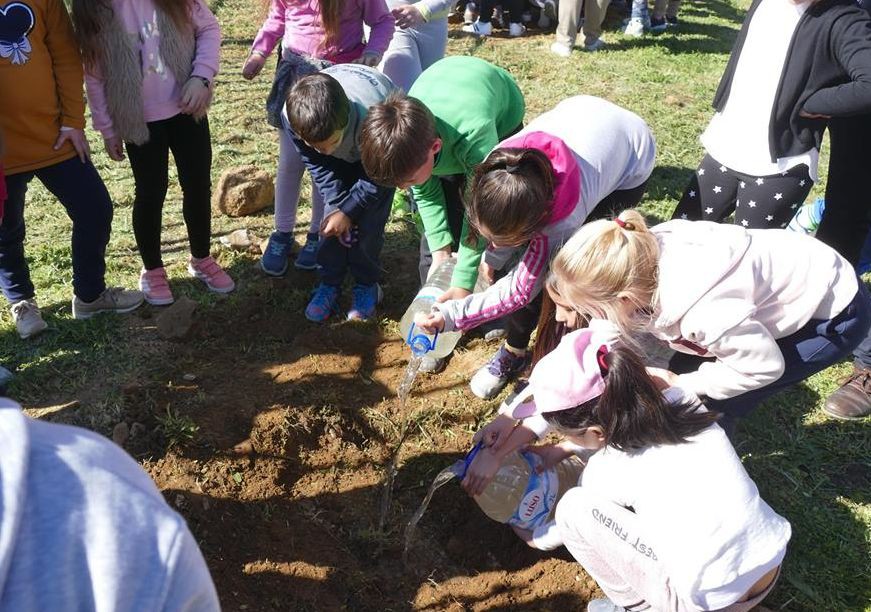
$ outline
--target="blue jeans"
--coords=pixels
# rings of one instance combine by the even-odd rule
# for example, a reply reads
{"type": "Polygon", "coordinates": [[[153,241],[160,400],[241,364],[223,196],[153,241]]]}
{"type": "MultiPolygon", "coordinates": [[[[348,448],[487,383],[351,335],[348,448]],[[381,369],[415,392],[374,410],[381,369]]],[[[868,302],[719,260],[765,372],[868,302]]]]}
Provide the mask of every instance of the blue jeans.
{"type": "Polygon", "coordinates": [[[0,289],[10,303],[33,298],[35,294],[24,252],[25,227],[24,206],[28,183],[35,177],[61,202],[72,222],[72,251],[73,289],[76,296],[87,302],[97,299],[105,289],[105,253],[110,234],[113,211],[110,196],[100,176],[91,162],[82,163],[78,158],[73,158],[44,168],[6,176],[8,196],[0,230],[0,289]]]}
{"type": "Polygon", "coordinates": [[[381,273],[380,256],[384,241],[385,229],[390,213],[395,189],[383,189],[383,196],[376,206],[367,207],[356,221],[357,239],[350,247],[345,246],[335,237],[329,237],[321,240],[318,250],[317,260],[320,267],[320,278],[322,283],[329,285],[341,285],[348,271],[358,285],[371,285],[380,281],[381,273]]]}
{"type": "MultiPolygon", "coordinates": [[[[705,399],[705,405],[710,409],[723,413],[726,421],[745,416],[765,400],[782,390],[800,382],[846,357],[866,339],[871,322],[871,296],[864,284],[860,280],[859,290],[853,300],[840,314],[829,320],[811,320],[795,334],[776,340],[785,360],[785,371],[779,380],[765,386],[725,400],[705,399]]],[[[704,358],[678,353],[672,359],[668,367],[678,374],[696,371],[704,358]]]]}

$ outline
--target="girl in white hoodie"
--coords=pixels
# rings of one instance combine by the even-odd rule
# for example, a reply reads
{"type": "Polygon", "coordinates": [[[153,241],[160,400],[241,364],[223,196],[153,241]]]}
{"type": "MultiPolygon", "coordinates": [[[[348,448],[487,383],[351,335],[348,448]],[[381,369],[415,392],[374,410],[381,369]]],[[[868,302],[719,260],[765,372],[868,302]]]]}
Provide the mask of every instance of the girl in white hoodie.
{"type": "Polygon", "coordinates": [[[547,287],[557,306],[557,319],[572,324],[577,315],[609,319],[626,333],[643,328],[679,352],[696,357],[679,375],[669,371],[660,372],[665,381],[707,399],[705,405],[730,417],[742,417],[767,397],[822,370],[845,357],[863,340],[871,324],[871,298],[848,262],[829,247],[812,238],[781,230],[751,230],[709,222],[673,220],[649,229],[638,211],[626,210],[613,220],[600,220],[581,227],[554,258],[547,287]]]}

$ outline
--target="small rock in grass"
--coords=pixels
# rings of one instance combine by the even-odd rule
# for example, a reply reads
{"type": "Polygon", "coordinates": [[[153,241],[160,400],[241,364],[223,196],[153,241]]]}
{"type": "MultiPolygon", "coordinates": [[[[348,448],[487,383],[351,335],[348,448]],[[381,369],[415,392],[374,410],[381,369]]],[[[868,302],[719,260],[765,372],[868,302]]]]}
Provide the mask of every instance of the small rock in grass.
{"type": "Polygon", "coordinates": [[[130,428],[130,437],[135,438],[142,436],[148,429],[142,424],[138,422],[134,422],[130,428]]]}
{"type": "Polygon", "coordinates": [[[212,202],[212,207],[215,212],[222,213],[232,217],[238,217],[252,214],[265,208],[272,204],[274,199],[274,184],[270,175],[252,164],[227,169],[221,176],[213,193],[212,202]]]}
{"type": "Polygon", "coordinates": [[[192,382],[196,380],[197,379],[196,375],[189,373],[183,375],[183,380],[188,382],[192,382]]]}
{"type": "Polygon", "coordinates": [[[160,336],[165,339],[182,339],[188,334],[194,322],[193,315],[197,305],[194,301],[189,298],[183,296],[178,299],[158,316],[157,321],[157,330],[160,336]]]}

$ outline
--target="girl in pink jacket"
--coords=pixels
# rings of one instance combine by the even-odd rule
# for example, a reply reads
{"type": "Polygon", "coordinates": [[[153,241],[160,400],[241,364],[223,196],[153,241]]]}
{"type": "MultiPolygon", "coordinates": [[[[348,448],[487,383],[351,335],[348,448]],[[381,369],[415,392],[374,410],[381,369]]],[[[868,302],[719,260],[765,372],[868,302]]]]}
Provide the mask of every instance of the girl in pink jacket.
{"type": "MultiPolygon", "coordinates": [[[[304,164],[292,141],[284,110],[287,93],[297,79],[337,63],[359,63],[371,66],[378,65],[393,36],[394,19],[383,0],[272,0],[271,11],[256,37],[242,71],[244,78],[251,79],[258,75],[276,44],[281,40],[281,53],[271,91],[266,102],[269,124],[279,129],[279,159],[275,189],[275,228],[259,265],[268,275],[279,276],[285,274],[292,243],[304,164]],[[364,41],[364,23],[370,27],[369,41],[364,41]]],[[[323,200],[316,188],[311,189],[312,216],[305,245],[296,258],[295,267],[305,270],[317,269],[316,257],[323,210],[323,200]]]]}
{"type": "Polygon", "coordinates": [[[218,70],[221,36],[218,22],[203,0],[72,0],[72,14],[85,66],[85,80],[94,128],[102,134],[109,157],[118,162],[124,159],[125,144],[135,181],[133,229],[143,264],[139,284],[149,304],[166,305],[174,301],[161,256],[162,210],[168,186],[168,155],[172,151],[183,193],[183,210],[191,252],[186,271],[216,293],[228,293],[234,289],[234,282],[210,255],[211,223],[211,138],[206,114],[212,98],[212,82],[218,70]]]}

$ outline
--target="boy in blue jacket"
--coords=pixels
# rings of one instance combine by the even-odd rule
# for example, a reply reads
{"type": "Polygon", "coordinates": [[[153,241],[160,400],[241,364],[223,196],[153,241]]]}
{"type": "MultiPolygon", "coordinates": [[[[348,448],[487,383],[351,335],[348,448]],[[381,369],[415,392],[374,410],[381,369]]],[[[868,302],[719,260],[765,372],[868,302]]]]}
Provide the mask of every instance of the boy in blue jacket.
{"type": "Polygon", "coordinates": [[[397,88],[388,78],[373,68],[355,64],[340,64],[299,80],[289,92],[283,117],[302,158],[325,202],[324,220],[321,227],[322,236],[317,253],[321,281],[305,311],[305,317],[314,322],[323,322],[338,311],[342,283],[348,271],[354,279],[352,302],[347,316],[349,320],[365,320],[371,317],[382,297],[380,285],[380,255],[384,240],[384,229],[390,213],[394,189],[378,185],[369,178],[360,161],[359,143],[361,127],[370,106],[381,102],[397,88]]]}

